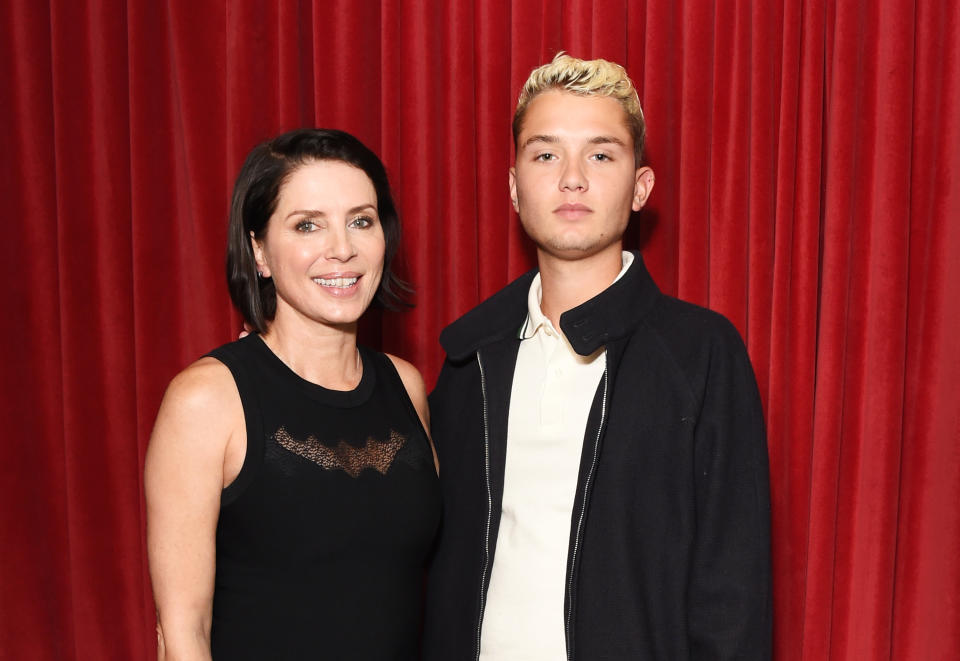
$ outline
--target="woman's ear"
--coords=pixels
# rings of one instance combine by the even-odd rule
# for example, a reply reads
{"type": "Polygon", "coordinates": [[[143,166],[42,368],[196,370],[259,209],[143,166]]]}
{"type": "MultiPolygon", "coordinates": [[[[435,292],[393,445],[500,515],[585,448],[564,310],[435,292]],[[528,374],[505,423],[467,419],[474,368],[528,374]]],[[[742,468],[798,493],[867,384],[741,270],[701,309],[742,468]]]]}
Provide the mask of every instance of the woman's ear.
{"type": "Polygon", "coordinates": [[[253,231],[251,229],[249,236],[256,264],[258,275],[265,278],[271,277],[270,270],[266,259],[262,241],[257,239],[253,231]]]}

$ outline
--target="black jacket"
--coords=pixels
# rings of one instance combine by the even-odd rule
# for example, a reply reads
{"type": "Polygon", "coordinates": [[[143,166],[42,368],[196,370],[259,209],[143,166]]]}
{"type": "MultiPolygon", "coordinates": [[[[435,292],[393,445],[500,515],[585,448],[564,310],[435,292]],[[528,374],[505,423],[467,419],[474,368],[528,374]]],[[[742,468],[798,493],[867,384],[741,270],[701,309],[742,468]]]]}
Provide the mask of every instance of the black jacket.
{"type": "MultiPolygon", "coordinates": [[[[719,314],[660,294],[638,254],[626,274],[601,294],[562,315],[559,325],[576,351],[586,356],[605,344],[608,361],[588,418],[570,534],[564,612],[569,660],[768,659],[771,647],[768,466],[761,406],[748,356],[737,330],[719,314]]],[[[524,275],[444,330],[440,340],[448,356],[430,400],[433,436],[439,456],[444,511],[439,543],[429,574],[424,658],[430,661],[458,661],[477,658],[483,609],[495,552],[503,490],[509,398],[532,272],[524,275]]]]}

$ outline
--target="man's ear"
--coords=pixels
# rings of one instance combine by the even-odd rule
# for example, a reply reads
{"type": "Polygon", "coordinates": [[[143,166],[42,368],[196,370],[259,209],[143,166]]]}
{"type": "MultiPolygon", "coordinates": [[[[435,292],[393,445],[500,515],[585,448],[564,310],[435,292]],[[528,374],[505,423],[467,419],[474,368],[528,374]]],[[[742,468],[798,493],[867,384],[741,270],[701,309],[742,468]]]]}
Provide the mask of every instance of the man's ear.
{"type": "Polygon", "coordinates": [[[512,166],[509,170],[509,178],[508,176],[510,198],[515,211],[519,212],[519,204],[517,191],[516,172],[516,168],[512,166]]]}
{"type": "Polygon", "coordinates": [[[272,277],[264,255],[263,246],[262,241],[256,239],[253,231],[249,231],[249,237],[255,260],[258,273],[261,277],[267,278],[272,277]]]}
{"type": "Polygon", "coordinates": [[[655,184],[655,176],[653,170],[647,166],[643,166],[636,170],[634,195],[632,203],[632,210],[636,212],[643,208],[655,184]]]}

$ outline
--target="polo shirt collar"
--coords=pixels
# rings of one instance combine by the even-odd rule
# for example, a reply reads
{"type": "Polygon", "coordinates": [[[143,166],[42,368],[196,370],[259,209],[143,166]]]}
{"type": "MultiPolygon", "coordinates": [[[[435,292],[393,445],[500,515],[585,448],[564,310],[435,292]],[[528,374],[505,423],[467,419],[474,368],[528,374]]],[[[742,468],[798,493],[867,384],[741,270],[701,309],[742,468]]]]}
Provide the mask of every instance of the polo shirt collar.
{"type": "MultiPolygon", "coordinates": [[[[586,356],[592,354],[596,349],[631,333],[651,310],[662,295],[651,277],[638,253],[633,252],[634,260],[621,278],[595,297],[562,315],[560,319],[561,330],[577,353],[586,356]]],[[[467,360],[480,348],[491,343],[512,338],[516,342],[528,312],[527,304],[530,286],[537,273],[535,269],[525,274],[445,328],[441,334],[440,341],[449,358],[455,362],[467,360]]]]}
{"type": "MultiPolygon", "coordinates": [[[[553,327],[552,323],[543,313],[541,308],[542,296],[542,287],[541,276],[538,271],[530,284],[527,299],[527,316],[518,334],[519,339],[524,340],[531,338],[544,326],[553,327]]],[[[627,271],[634,260],[634,255],[627,251],[622,251],[622,267],[612,284],[620,280],[627,271]]]]}

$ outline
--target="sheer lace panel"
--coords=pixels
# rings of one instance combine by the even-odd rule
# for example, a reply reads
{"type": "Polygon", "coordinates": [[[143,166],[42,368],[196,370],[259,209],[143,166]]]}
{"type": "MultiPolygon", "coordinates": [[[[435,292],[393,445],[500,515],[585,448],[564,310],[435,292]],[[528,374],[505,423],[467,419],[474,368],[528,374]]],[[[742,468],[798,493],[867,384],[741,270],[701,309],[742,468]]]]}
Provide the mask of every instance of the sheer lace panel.
{"type": "Polygon", "coordinates": [[[363,447],[355,447],[340,439],[334,447],[325,445],[311,434],[304,440],[297,439],[290,435],[282,425],[273,435],[273,439],[282,447],[317,464],[327,470],[342,470],[355,479],[367,466],[385,475],[390,468],[398,451],[406,444],[407,437],[391,430],[389,440],[381,441],[369,436],[363,447]]]}

